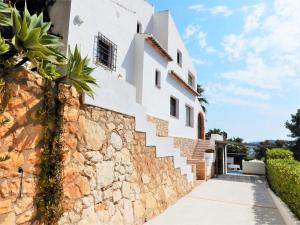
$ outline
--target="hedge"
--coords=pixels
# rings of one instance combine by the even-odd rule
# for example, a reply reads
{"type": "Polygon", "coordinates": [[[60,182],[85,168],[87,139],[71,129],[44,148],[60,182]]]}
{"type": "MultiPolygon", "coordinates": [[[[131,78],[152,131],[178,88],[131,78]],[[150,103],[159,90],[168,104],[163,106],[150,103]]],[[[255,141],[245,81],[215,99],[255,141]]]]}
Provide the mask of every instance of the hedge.
{"type": "Polygon", "coordinates": [[[266,158],[267,160],[274,159],[285,159],[290,160],[294,159],[293,154],[293,152],[287,149],[279,148],[275,148],[273,149],[268,149],[266,153],[266,158]]]}
{"type": "Polygon", "coordinates": [[[290,208],[300,220],[300,162],[294,160],[288,159],[290,160],[284,159],[268,159],[267,162],[268,180],[270,185],[272,189],[290,208]]]}

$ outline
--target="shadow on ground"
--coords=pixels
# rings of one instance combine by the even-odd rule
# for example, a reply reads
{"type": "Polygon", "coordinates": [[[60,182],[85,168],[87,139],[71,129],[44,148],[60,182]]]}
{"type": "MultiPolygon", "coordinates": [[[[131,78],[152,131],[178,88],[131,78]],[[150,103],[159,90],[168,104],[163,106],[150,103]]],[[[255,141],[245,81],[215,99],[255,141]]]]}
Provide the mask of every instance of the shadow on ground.
{"type": "Polygon", "coordinates": [[[234,182],[251,183],[251,189],[253,197],[253,202],[252,211],[255,218],[255,225],[285,225],[285,224],[280,215],[278,210],[275,205],[271,197],[268,192],[268,184],[264,176],[238,175],[221,175],[216,179],[220,180],[234,182]]]}

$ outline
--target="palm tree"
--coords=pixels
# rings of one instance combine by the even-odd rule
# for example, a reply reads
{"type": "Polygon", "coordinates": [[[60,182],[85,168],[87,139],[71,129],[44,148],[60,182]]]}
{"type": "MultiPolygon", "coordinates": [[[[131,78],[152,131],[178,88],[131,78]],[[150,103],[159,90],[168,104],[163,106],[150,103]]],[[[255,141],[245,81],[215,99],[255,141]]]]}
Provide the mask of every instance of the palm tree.
{"type": "Polygon", "coordinates": [[[199,95],[198,98],[198,100],[204,113],[208,112],[207,111],[205,104],[208,104],[208,102],[204,96],[204,93],[205,91],[202,85],[198,84],[197,85],[197,91],[199,95]]]}

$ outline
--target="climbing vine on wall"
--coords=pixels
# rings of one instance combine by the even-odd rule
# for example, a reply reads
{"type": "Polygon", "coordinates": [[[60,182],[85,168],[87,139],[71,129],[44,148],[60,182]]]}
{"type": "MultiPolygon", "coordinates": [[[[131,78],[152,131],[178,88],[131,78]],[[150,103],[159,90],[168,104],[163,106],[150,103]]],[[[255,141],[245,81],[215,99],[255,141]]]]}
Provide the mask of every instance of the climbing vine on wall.
{"type": "Polygon", "coordinates": [[[57,92],[58,92],[56,84],[53,89],[53,82],[47,81],[44,92],[44,105],[43,109],[44,123],[44,149],[41,156],[41,162],[40,166],[41,170],[39,177],[38,188],[39,186],[39,192],[37,196],[37,213],[38,219],[46,224],[52,225],[57,223],[63,212],[62,201],[63,196],[62,187],[62,172],[63,152],[61,151],[60,136],[62,125],[62,121],[59,113],[61,105],[58,101],[57,92]]]}
{"type": "MultiPolygon", "coordinates": [[[[39,181],[38,182],[38,192],[36,200],[37,208],[37,218],[42,224],[49,225],[57,225],[63,212],[62,201],[63,196],[62,187],[62,178],[63,153],[61,149],[60,137],[62,126],[62,119],[60,115],[60,111],[63,103],[58,100],[58,85],[62,83],[74,86],[79,93],[85,93],[91,96],[93,93],[90,85],[96,85],[96,81],[91,75],[93,69],[88,66],[89,62],[87,58],[82,58],[76,45],[74,52],[70,51],[68,60],[61,52],[62,44],[60,38],[49,33],[51,26],[51,22],[45,22],[42,14],[31,14],[28,10],[26,4],[22,12],[1,0],[0,1],[0,95],[1,100],[0,109],[0,113],[5,111],[6,104],[9,100],[9,95],[6,83],[6,78],[21,67],[25,67],[28,69],[38,73],[45,78],[46,82],[43,101],[44,103],[43,109],[36,111],[42,121],[44,126],[44,146],[41,157],[39,181]],[[3,30],[8,30],[13,35],[9,37],[1,35],[3,30]]],[[[4,118],[0,121],[0,125],[8,121],[4,118]]],[[[7,160],[6,156],[0,160],[7,160]]]]}

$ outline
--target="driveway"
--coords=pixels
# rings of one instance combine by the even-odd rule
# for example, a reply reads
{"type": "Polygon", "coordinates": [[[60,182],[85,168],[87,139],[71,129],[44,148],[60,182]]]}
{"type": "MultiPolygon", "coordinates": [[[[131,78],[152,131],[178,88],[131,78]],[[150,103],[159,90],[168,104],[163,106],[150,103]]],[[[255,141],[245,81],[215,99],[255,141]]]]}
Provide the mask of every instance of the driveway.
{"type": "Polygon", "coordinates": [[[266,183],[264,178],[253,176],[246,176],[226,175],[206,182],[197,187],[189,194],[180,200],[174,205],[169,208],[162,214],[146,223],[146,225],[285,225],[285,224],[281,217],[268,192],[266,183]]]}

